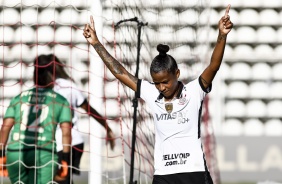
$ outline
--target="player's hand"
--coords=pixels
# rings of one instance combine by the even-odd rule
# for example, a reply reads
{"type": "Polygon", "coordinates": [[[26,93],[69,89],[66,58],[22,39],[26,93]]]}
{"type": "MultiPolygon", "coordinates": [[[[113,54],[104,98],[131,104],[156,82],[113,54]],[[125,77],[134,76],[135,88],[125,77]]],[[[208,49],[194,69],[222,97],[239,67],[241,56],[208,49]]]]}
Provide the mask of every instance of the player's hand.
{"type": "Polygon", "coordinates": [[[233,24],[230,19],[229,12],[231,5],[229,4],[226,9],[225,14],[220,20],[218,24],[219,31],[221,35],[226,35],[230,32],[233,27],[233,24]]]}
{"type": "Polygon", "coordinates": [[[115,138],[113,137],[115,137],[111,129],[110,128],[107,132],[107,135],[106,144],[110,143],[111,150],[114,150],[115,144],[115,138]]]}
{"type": "Polygon", "coordinates": [[[0,176],[3,177],[8,177],[8,172],[6,166],[6,156],[2,156],[1,158],[0,156],[0,176]]]}
{"type": "Polygon", "coordinates": [[[68,173],[68,165],[66,161],[62,160],[61,163],[61,167],[58,172],[58,175],[63,178],[67,177],[68,173]]]}
{"type": "Polygon", "coordinates": [[[84,36],[88,42],[89,43],[92,45],[93,45],[99,42],[98,38],[96,34],[96,31],[94,25],[94,21],[93,16],[90,16],[90,24],[86,23],[84,28],[83,33],[84,36]]]}
{"type": "Polygon", "coordinates": [[[55,180],[58,181],[59,181],[63,180],[67,178],[69,174],[69,169],[70,157],[70,153],[62,153],[61,167],[60,168],[57,172],[56,177],[55,175],[55,180]]]}
{"type": "Polygon", "coordinates": [[[62,181],[66,180],[69,173],[68,172],[68,164],[64,161],[62,161],[61,164],[61,166],[59,170],[58,170],[56,175],[54,179],[56,181],[62,181]]]}

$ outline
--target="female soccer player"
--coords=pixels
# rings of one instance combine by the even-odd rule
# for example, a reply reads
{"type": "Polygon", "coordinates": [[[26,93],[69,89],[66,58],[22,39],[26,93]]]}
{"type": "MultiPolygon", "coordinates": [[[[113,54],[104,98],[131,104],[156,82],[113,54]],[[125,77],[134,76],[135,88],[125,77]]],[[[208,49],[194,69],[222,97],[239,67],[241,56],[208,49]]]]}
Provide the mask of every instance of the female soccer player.
{"type": "MultiPolygon", "coordinates": [[[[77,124],[78,120],[78,116],[75,109],[80,108],[84,109],[88,115],[92,117],[104,127],[107,132],[107,140],[110,144],[111,149],[113,150],[115,145],[114,135],[111,129],[108,125],[105,119],[93,108],[74,82],[72,78],[68,75],[64,68],[64,64],[53,54],[47,55],[40,55],[38,58],[39,61],[43,60],[45,62],[54,62],[55,66],[53,74],[54,78],[55,78],[54,91],[58,93],[67,99],[70,105],[71,110],[73,115],[72,120],[73,127],[72,128],[72,142],[71,159],[71,163],[72,169],[68,178],[61,178],[58,174],[55,178],[59,184],[68,184],[73,183],[72,173],[79,175],[80,173],[79,167],[83,151],[84,145],[84,140],[81,134],[78,130],[77,124]]],[[[59,159],[60,164],[62,157],[62,140],[61,138],[62,132],[58,126],[56,133],[57,148],[59,159]]]]}
{"type": "Polygon", "coordinates": [[[166,45],[158,45],[157,49],[160,53],[153,60],[150,67],[150,72],[153,82],[151,83],[145,80],[138,79],[131,74],[114,58],[108,53],[97,37],[94,25],[93,17],[90,18],[91,23],[85,25],[83,34],[86,39],[94,48],[113,75],[124,84],[139,94],[142,99],[148,104],[153,113],[155,125],[155,144],[154,163],[155,171],[153,180],[153,184],[210,184],[212,181],[205,161],[205,157],[202,149],[200,137],[200,120],[202,104],[205,96],[211,89],[212,82],[222,62],[227,35],[231,30],[233,26],[228,14],[230,9],[230,5],[227,6],[225,14],[219,21],[218,26],[219,32],[216,44],[212,54],[210,63],[200,76],[186,85],[179,81],[180,71],[175,60],[172,56],[167,54],[170,48],[166,45]]]}
{"type": "MultiPolygon", "coordinates": [[[[24,91],[12,99],[6,111],[0,133],[0,157],[5,157],[5,150],[2,149],[7,145],[7,167],[9,177],[12,183],[41,184],[52,183],[54,177],[57,172],[57,160],[58,160],[56,148],[55,133],[58,124],[62,129],[63,155],[62,164],[66,166],[69,162],[71,139],[71,119],[72,117],[68,102],[64,97],[52,90],[54,82],[53,79],[53,69],[54,63],[44,60],[38,60],[37,57],[34,61],[34,81],[35,87],[29,90],[24,91]],[[11,135],[9,135],[11,130],[11,135]],[[8,142],[8,137],[10,138],[8,142]]],[[[67,177],[68,173],[67,167],[66,167],[62,167],[61,177],[67,177]]]]}

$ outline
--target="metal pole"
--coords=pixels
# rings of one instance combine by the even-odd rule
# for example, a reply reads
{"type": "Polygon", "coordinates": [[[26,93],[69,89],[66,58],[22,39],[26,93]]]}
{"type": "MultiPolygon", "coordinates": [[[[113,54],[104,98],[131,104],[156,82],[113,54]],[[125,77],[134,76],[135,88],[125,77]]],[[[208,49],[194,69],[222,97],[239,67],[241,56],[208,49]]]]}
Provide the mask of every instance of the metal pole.
{"type": "MultiPolygon", "coordinates": [[[[138,100],[137,96],[137,92],[135,92],[135,96],[133,100],[132,99],[134,109],[133,118],[133,122],[132,139],[132,144],[131,149],[132,147],[131,156],[130,173],[130,175],[129,184],[137,184],[137,181],[133,181],[134,175],[134,163],[135,151],[136,135],[137,117],[138,100]]],[[[140,57],[140,47],[141,30],[142,24],[138,23],[138,32],[137,49],[137,57],[136,68],[135,77],[138,78],[139,69],[140,57]]]]}
{"type": "MultiPolygon", "coordinates": [[[[137,116],[138,100],[137,96],[137,92],[135,92],[135,96],[133,100],[132,101],[134,109],[133,116],[133,122],[132,137],[131,152],[131,156],[130,173],[129,184],[137,184],[137,181],[133,181],[134,175],[134,160],[135,152],[136,134],[137,116]]],[[[137,17],[134,17],[136,18],[122,20],[118,22],[115,26],[119,25],[120,23],[129,21],[133,21],[137,22],[138,27],[137,40],[137,55],[136,68],[135,77],[138,78],[139,68],[140,59],[141,39],[141,30],[142,26],[145,26],[149,23],[144,23],[139,21],[137,17]]]]}

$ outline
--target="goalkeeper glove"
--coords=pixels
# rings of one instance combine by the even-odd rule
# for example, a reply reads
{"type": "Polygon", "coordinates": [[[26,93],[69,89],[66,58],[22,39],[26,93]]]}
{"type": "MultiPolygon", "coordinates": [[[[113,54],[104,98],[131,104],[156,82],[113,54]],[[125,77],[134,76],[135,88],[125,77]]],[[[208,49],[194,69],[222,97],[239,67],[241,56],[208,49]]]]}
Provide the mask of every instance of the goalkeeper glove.
{"type": "Polygon", "coordinates": [[[63,178],[66,178],[69,174],[69,169],[70,157],[70,153],[65,153],[63,152],[62,154],[61,167],[59,170],[57,175],[63,178]]]}
{"type": "Polygon", "coordinates": [[[5,177],[9,176],[8,175],[8,172],[6,166],[6,161],[5,150],[0,150],[0,176],[5,177]]]}

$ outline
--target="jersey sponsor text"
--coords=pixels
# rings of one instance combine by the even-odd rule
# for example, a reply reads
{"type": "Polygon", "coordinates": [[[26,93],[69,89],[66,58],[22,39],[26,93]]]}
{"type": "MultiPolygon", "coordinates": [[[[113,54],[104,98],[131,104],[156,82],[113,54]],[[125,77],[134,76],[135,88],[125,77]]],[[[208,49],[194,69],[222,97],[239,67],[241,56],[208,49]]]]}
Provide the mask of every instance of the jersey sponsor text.
{"type": "Polygon", "coordinates": [[[181,112],[181,111],[179,112],[167,113],[157,114],[157,113],[155,114],[156,116],[157,121],[167,121],[175,119],[178,119],[178,124],[188,123],[189,121],[188,115],[188,111],[181,112]]]}
{"type": "Polygon", "coordinates": [[[180,165],[186,164],[187,162],[187,160],[186,160],[190,155],[190,153],[176,153],[172,154],[169,154],[163,155],[163,160],[167,160],[165,164],[165,166],[180,165]]]}

